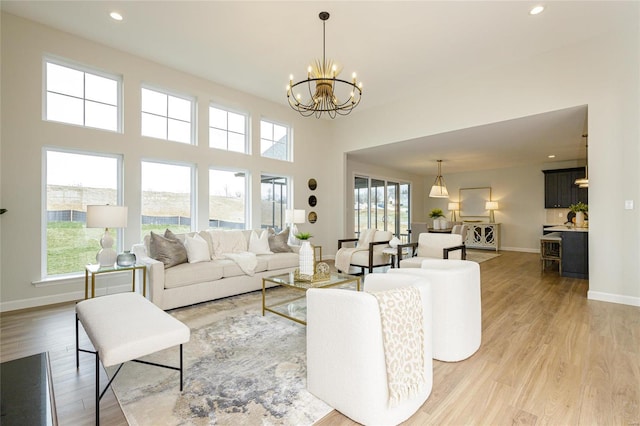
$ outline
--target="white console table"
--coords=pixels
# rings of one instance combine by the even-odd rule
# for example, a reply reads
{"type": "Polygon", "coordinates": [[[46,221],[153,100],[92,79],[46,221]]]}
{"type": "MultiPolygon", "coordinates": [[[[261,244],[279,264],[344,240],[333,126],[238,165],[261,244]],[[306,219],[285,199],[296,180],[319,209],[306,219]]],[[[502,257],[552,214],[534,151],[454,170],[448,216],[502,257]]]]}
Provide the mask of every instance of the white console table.
{"type": "Polygon", "coordinates": [[[500,223],[471,223],[465,222],[464,224],[468,226],[467,234],[465,244],[469,248],[493,249],[497,252],[499,250],[500,234],[500,223]]]}

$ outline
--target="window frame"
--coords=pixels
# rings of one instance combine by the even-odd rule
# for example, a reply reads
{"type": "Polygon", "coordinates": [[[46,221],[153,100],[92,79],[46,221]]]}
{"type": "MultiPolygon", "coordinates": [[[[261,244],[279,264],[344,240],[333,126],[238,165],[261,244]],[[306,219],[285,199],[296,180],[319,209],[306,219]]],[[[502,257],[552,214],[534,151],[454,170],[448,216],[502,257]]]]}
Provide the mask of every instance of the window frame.
{"type": "MultiPolygon", "coordinates": [[[[286,221],[286,210],[293,208],[292,197],[293,178],[290,176],[276,173],[264,172],[260,172],[260,202],[262,207],[263,198],[262,195],[262,187],[265,179],[275,180],[276,179],[285,179],[286,191],[280,191],[286,198],[285,202],[280,202],[280,216],[281,226],[279,229],[276,225],[276,215],[274,210],[273,220],[272,223],[263,228],[263,217],[261,213],[259,221],[260,220],[259,228],[264,229],[273,228],[279,232],[287,226],[286,221]]],[[[275,199],[273,199],[268,202],[275,203],[275,199]]],[[[275,185],[275,182],[270,185],[275,185]]]]}
{"type": "Polygon", "coordinates": [[[193,146],[197,145],[197,97],[176,91],[175,91],[151,84],[146,83],[142,83],[139,90],[140,98],[140,136],[142,137],[193,146]],[[169,119],[184,122],[184,120],[169,117],[168,112],[169,105],[168,100],[169,97],[173,97],[179,99],[187,101],[190,103],[190,139],[188,143],[171,139],[169,139],[169,119]],[[147,112],[142,109],[142,92],[144,89],[151,91],[167,96],[167,115],[161,116],[155,113],[147,112]],[[162,117],[167,120],[166,131],[166,137],[164,138],[143,134],[142,131],[143,114],[149,114],[158,117],[162,117]]]}
{"type": "MultiPolygon", "coordinates": [[[[122,155],[58,147],[54,146],[43,146],[42,149],[41,203],[42,207],[41,212],[41,280],[46,281],[54,279],[62,279],[66,277],[72,277],[79,276],[83,270],[60,274],[48,275],[48,237],[47,233],[48,229],[47,190],[47,174],[48,170],[47,153],[52,152],[99,157],[116,159],[117,164],[116,181],[116,197],[118,205],[124,205],[124,159],[122,155]]],[[[122,252],[124,245],[124,228],[109,231],[116,234],[117,246],[113,248],[118,252],[122,252]]]]}
{"type": "Polygon", "coordinates": [[[251,224],[251,173],[249,169],[245,169],[221,167],[213,165],[209,165],[207,175],[209,179],[208,183],[209,193],[208,191],[207,210],[207,224],[211,229],[211,213],[209,209],[209,200],[211,196],[211,187],[210,172],[213,171],[243,173],[245,181],[244,184],[244,222],[245,226],[244,229],[252,229],[251,224]]]}
{"type": "MultiPolygon", "coordinates": [[[[123,106],[123,75],[112,73],[51,54],[45,54],[42,58],[42,109],[41,114],[42,120],[51,123],[58,123],[67,125],[116,133],[124,133],[123,106]],[[48,118],[48,105],[47,96],[49,92],[48,87],[48,82],[47,65],[49,63],[81,72],[85,74],[91,74],[100,77],[110,79],[115,81],[117,85],[116,103],[116,120],[117,118],[116,130],[107,129],[62,121],[54,120],[48,118]]],[[[82,98],[74,97],[74,99],[82,99],[83,103],[83,123],[86,122],[86,112],[85,103],[88,101],[85,92],[82,98]]],[[[90,102],[94,102],[106,105],[112,105],[90,100],[90,102]]],[[[60,94],[66,96],[73,97],[73,96],[66,94],[60,94]]],[[[59,92],[50,92],[54,94],[59,92]]]]}
{"type": "Polygon", "coordinates": [[[227,107],[223,105],[212,102],[210,102],[208,108],[208,121],[207,126],[208,144],[209,148],[230,152],[249,155],[251,154],[250,133],[251,126],[250,115],[247,111],[227,107]],[[241,115],[245,118],[244,129],[244,148],[242,152],[229,150],[228,134],[230,133],[239,134],[226,129],[220,129],[211,126],[210,119],[211,121],[211,108],[214,108],[223,111],[227,113],[227,125],[228,123],[228,114],[231,113],[241,115]],[[211,129],[224,130],[227,134],[227,148],[225,149],[211,146],[211,142],[210,133],[211,129]]]}
{"type": "MultiPolygon", "coordinates": [[[[293,162],[293,127],[286,123],[264,117],[261,117],[260,122],[260,144],[259,148],[261,157],[280,161],[293,162]],[[272,139],[267,139],[263,138],[262,131],[262,124],[263,122],[271,124],[272,126],[276,125],[282,127],[284,127],[287,131],[287,143],[285,149],[286,155],[285,159],[268,156],[264,155],[262,151],[262,141],[263,139],[272,141],[272,147],[276,141],[272,139]]],[[[273,133],[271,136],[273,137],[273,133]]]]}

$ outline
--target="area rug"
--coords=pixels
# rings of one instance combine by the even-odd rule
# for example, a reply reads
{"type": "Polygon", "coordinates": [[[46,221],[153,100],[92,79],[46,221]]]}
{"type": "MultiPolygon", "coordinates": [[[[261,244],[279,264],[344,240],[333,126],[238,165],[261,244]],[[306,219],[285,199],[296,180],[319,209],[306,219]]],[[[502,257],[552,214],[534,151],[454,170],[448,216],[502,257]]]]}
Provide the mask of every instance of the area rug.
{"type": "MultiPolygon", "coordinates": [[[[304,326],[272,314],[261,315],[261,291],[247,294],[171,311],[172,315],[189,326],[191,330],[191,339],[184,347],[184,361],[185,371],[183,392],[179,392],[179,372],[136,363],[126,363],[112,385],[129,425],[310,425],[330,412],[332,408],[306,391],[306,330],[304,326]]],[[[178,366],[180,350],[173,348],[142,358],[146,360],[178,366]]],[[[267,290],[277,297],[281,288],[267,290]]],[[[115,370],[111,367],[108,372],[111,376],[115,370]]]]}
{"type": "Polygon", "coordinates": [[[467,250],[466,259],[472,261],[479,263],[501,256],[503,254],[497,253],[493,251],[467,250]]]}

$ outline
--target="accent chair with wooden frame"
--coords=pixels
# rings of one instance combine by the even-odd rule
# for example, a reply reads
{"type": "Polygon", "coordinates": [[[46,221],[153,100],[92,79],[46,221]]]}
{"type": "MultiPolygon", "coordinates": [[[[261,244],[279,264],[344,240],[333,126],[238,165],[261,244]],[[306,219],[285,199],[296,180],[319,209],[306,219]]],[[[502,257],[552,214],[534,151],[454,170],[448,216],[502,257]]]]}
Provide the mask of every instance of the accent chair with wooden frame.
{"type": "MultiPolygon", "coordinates": [[[[374,267],[391,266],[391,262],[390,257],[383,253],[383,250],[390,247],[389,244],[394,235],[389,231],[382,231],[376,230],[372,239],[368,244],[368,248],[361,247],[362,250],[354,252],[351,256],[350,266],[361,268],[360,276],[364,274],[366,268],[369,273],[373,272],[374,267]]],[[[349,244],[358,242],[359,238],[338,239],[338,250],[349,244]]],[[[349,273],[349,271],[340,271],[344,273],[349,273]]]]}
{"type": "Polygon", "coordinates": [[[398,259],[401,259],[398,263],[400,268],[420,268],[423,260],[428,259],[453,259],[466,260],[466,248],[461,234],[423,233],[418,236],[418,242],[398,245],[398,259]],[[411,253],[410,257],[402,259],[403,250],[410,248],[411,253]]]}

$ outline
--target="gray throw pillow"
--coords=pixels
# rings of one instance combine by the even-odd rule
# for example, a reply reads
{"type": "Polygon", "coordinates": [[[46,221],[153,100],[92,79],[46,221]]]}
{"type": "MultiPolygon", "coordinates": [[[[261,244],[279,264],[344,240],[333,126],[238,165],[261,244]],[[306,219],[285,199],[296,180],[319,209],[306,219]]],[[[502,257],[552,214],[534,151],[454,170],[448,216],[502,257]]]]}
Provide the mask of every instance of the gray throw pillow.
{"type": "Polygon", "coordinates": [[[269,245],[270,249],[273,253],[292,252],[292,248],[288,245],[289,233],[289,228],[284,229],[284,230],[277,234],[276,235],[274,230],[270,228],[269,231],[270,234],[268,238],[269,245]]]}
{"type": "Polygon", "coordinates": [[[150,237],[150,257],[156,260],[161,261],[164,265],[165,269],[187,262],[187,252],[185,247],[179,240],[167,238],[155,233],[152,230],[150,237]]]}

